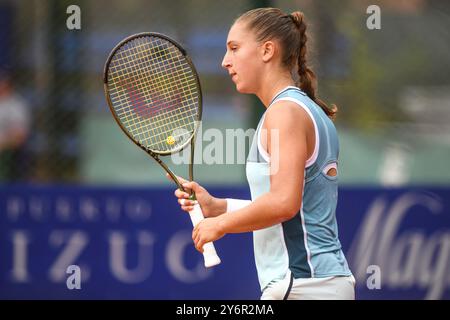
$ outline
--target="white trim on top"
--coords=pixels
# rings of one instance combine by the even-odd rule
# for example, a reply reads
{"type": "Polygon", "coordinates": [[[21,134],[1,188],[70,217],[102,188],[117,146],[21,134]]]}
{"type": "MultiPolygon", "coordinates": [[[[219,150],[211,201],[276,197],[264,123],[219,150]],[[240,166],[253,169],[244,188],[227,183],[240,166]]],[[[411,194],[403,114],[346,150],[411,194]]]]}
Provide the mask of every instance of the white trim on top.
{"type": "Polygon", "coordinates": [[[267,108],[262,118],[261,126],[260,127],[258,132],[257,141],[257,146],[260,153],[264,160],[268,163],[270,163],[270,156],[266,150],[262,145],[261,140],[261,131],[264,123],[265,115],[268,109],[275,103],[282,99],[277,99],[278,96],[284,92],[289,89],[295,89],[300,90],[298,87],[294,86],[287,86],[275,94],[270,105],[267,108]]]}
{"type": "Polygon", "coordinates": [[[308,237],[306,228],[305,224],[304,219],[303,205],[300,211],[301,217],[302,227],[304,234],[304,241],[305,247],[307,254],[307,262],[310,268],[311,272],[311,278],[314,278],[315,276],[314,269],[311,260],[311,253],[308,245],[308,241],[307,239],[308,237]]]}
{"type": "Polygon", "coordinates": [[[327,175],[329,170],[331,169],[335,169],[337,174],[338,169],[337,168],[337,164],[338,163],[334,162],[332,163],[331,163],[325,166],[323,170],[322,171],[323,173],[327,175]]]}
{"type": "Polygon", "coordinates": [[[277,101],[278,101],[277,97],[282,93],[287,90],[290,89],[294,89],[301,90],[297,87],[293,86],[288,86],[286,87],[278,92],[278,93],[275,94],[273,99],[270,101],[272,101],[270,105],[266,108],[268,109],[271,106],[277,101]]]}
{"type": "MultiPolygon", "coordinates": [[[[300,211],[302,227],[304,236],[304,243],[307,254],[307,262],[310,268],[311,272],[311,278],[314,278],[315,274],[313,266],[311,260],[311,253],[308,244],[308,236],[305,223],[303,208],[304,198],[302,195],[302,203],[300,211]]],[[[305,179],[303,182],[303,189],[304,191],[305,183],[305,179]]],[[[306,173],[305,171],[305,175],[306,177],[306,173]]]]}
{"type": "MultiPolygon", "coordinates": [[[[261,123],[261,125],[258,131],[257,140],[257,148],[264,160],[268,163],[270,163],[270,156],[266,150],[262,145],[261,140],[261,133],[263,126],[265,118],[265,113],[262,118],[263,119],[261,123]]],[[[267,138],[267,133],[266,135],[266,140],[267,138]]]]}
{"type": "Polygon", "coordinates": [[[289,269],[289,255],[285,239],[284,234],[284,232],[282,224],[281,223],[277,225],[278,227],[281,245],[282,245],[283,253],[283,270],[286,270],[286,273],[289,269]]]}
{"type": "Polygon", "coordinates": [[[257,141],[257,146],[260,153],[264,160],[268,163],[270,163],[270,156],[266,150],[262,145],[261,140],[261,131],[264,123],[265,115],[267,111],[274,103],[278,101],[277,97],[284,92],[289,89],[296,89],[298,90],[300,88],[293,86],[288,86],[286,87],[275,94],[270,105],[267,108],[262,118],[263,119],[260,127],[258,132],[257,141]]]}
{"type": "MultiPolygon", "coordinates": [[[[320,141],[318,130],[318,127],[314,118],[310,110],[304,103],[297,99],[288,97],[278,99],[273,102],[284,101],[290,101],[295,103],[302,107],[307,113],[310,117],[313,123],[315,132],[315,145],[313,153],[310,158],[306,162],[305,168],[307,168],[314,164],[317,159],[319,151],[320,141]]],[[[265,117],[264,113],[262,122],[258,132],[258,149],[261,155],[266,162],[270,163],[270,156],[267,151],[263,147],[261,141],[261,131],[263,127],[265,117]]]]}

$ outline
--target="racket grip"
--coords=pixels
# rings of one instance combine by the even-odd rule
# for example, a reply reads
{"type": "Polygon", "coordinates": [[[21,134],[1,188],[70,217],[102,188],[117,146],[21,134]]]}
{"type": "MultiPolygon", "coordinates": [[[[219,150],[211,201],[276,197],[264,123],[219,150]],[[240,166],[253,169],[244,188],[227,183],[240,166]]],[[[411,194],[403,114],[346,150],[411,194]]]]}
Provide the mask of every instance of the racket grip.
{"type": "MultiPolygon", "coordinates": [[[[208,267],[212,267],[221,263],[221,261],[217,254],[213,242],[209,242],[203,245],[203,252],[205,267],[210,268],[208,267]]],[[[193,209],[193,210],[189,212],[190,217],[194,227],[201,221],[205,218],[204,217],[199,204],[196,204],[193,209]]]]}

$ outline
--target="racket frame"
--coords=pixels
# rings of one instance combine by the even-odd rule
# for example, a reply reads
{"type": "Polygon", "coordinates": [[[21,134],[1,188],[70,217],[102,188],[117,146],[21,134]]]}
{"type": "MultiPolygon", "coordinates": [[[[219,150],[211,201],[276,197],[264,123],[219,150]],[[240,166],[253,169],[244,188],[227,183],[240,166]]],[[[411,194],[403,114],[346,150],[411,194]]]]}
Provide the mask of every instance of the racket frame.
{"type": "MultiPolygon", "coordinates": [[[[191,142],[190,162],[189,167],[189,180],[193,181],[194,147],[196,135],[201,122],[202,112],[202,93],[200,81],[197,71],[191,59],[184,48],[177,42],[164,34],[153,32],[142,32],[127,37],[121,41],[113,48],[108,57],[104,67],[103,80],[104,89],[106,100],[116,122],[125,134],[140,148],[156,160],[157,163],[166,171],[181,190],[185,192],[185,190],[174,173],[170,169],[158,156],[165,156],[174,154],[181,151],[191,142]],[[199,94],[198,97],[198,107],[197,118],[194,124],[194,129],[190,138],[188,139],[181,145],[175,149],[170,151],[160,151],[152,150],[136,141],[120,121],[111,101],[108,86],[108,76],[109,66],[116,52],[126,44],[134,39],[148,36],[161,38],[171,43],[180,50],[193,72],[199,94]]],[[[195,194],[193,192],[190,197],[191,200],[196,200],[195,194]]]]}

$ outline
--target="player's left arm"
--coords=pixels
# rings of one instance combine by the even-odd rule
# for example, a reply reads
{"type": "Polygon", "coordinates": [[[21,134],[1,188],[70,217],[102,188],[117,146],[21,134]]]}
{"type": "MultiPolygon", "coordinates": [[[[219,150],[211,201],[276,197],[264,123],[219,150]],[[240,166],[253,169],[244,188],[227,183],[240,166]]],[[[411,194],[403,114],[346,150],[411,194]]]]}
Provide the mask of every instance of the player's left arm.
{"type": "Polygon", "coordinates": [[[264,126],[267,130],[267,150],[271,158],[271,184],[270,191],[258,198],[249,205],[237,211],[214,218],[206,219],[193,230],[193,239],[199,249],[203,243],[221,238],[225,233],[236,233],[247,232],[269,227],[290,219],[296,215],[301,208],[305,166],[307,158],[307,134],[314,134],[313,124],[308,114],[295,103],[287,101],[279,101],[266,112],[264,126]],[[272,138],[277,131],[279,139],[272,138]]]}

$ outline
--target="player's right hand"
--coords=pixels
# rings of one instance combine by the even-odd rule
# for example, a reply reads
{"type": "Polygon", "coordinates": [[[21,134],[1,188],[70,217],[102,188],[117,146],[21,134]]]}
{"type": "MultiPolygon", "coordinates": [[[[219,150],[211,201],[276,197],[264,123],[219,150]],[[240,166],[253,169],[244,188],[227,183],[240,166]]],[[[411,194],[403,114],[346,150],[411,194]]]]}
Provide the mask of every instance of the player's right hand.
{"type": "MultiPolygon", "coordinates": [[[[177,176],[178,179],[183,186],[185,191],[178,189],[175,190],[174,194],[177,198],[179,203],[182,210],[189,212],[193,210],[195,204],[198,203],[202,210],[204,217],[212,217],[217,216],[225,212],[226,208],[226,202],[224,199],[219,199],[214,197],[210,195],[208,191],[196,182],[194,181],[190,182],[183,178],[177,176]],[[189,200],[190,194],[194,192],[197,200],[195,201],[189,200]],[[225,202],[225,207],[222,208],[221,202],[225,202]]],[[[167,177],[171,180],[173,179],[167,173],[167,177]]]]}

